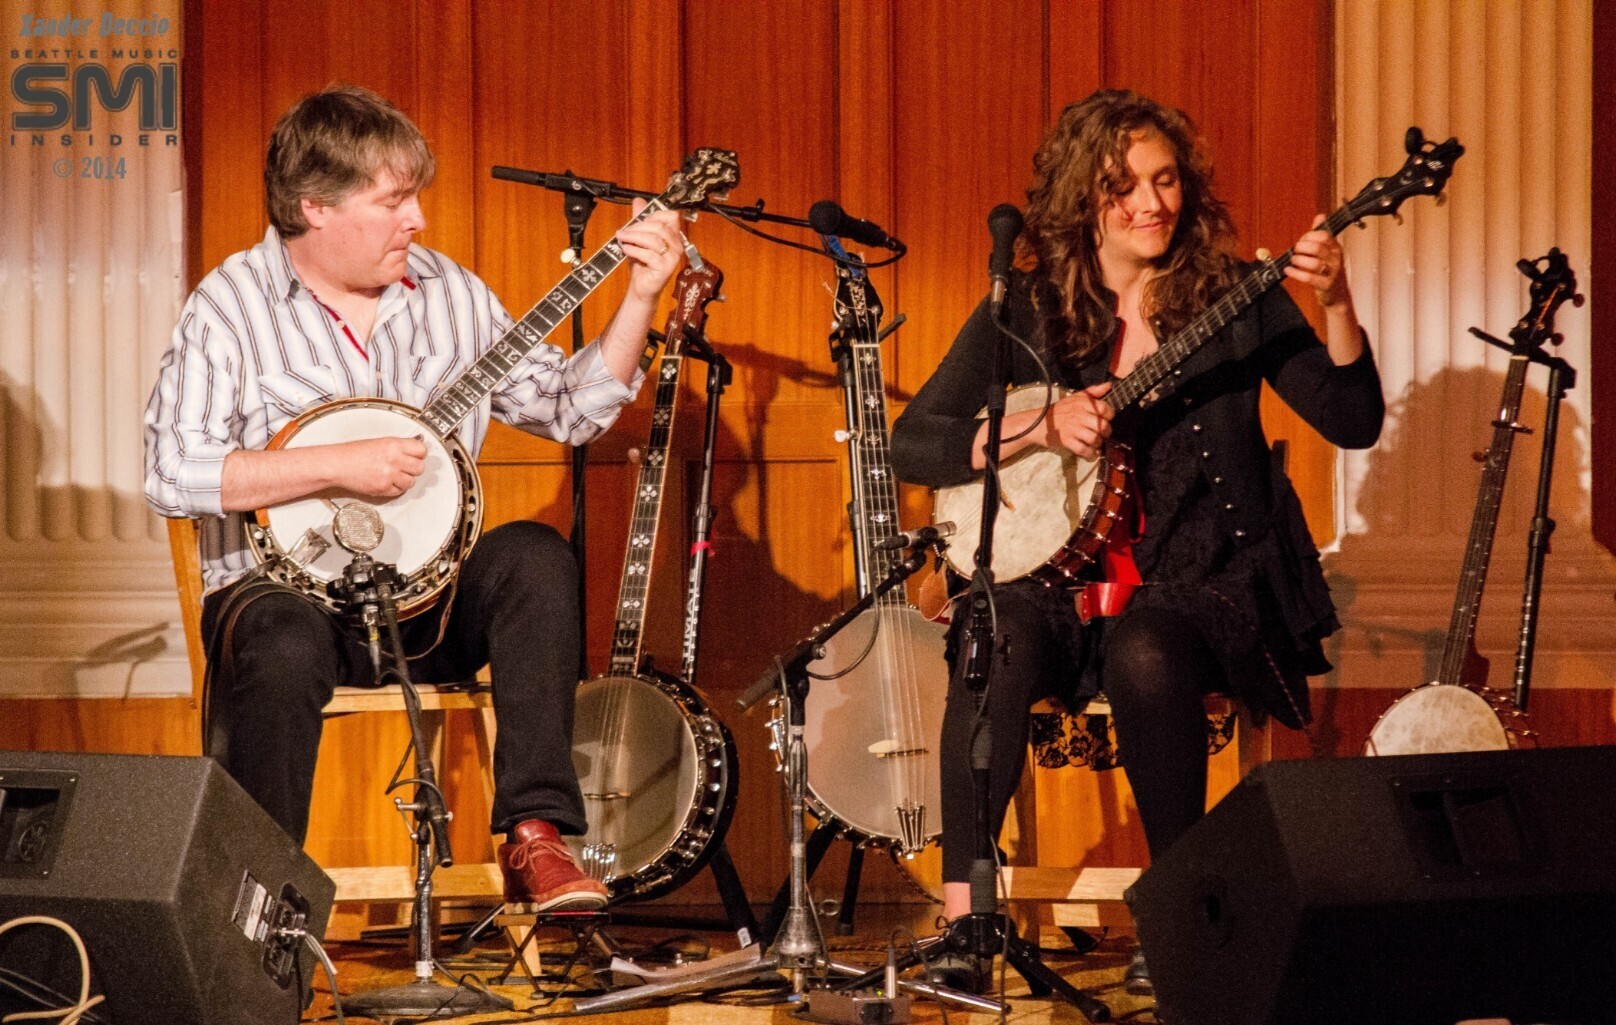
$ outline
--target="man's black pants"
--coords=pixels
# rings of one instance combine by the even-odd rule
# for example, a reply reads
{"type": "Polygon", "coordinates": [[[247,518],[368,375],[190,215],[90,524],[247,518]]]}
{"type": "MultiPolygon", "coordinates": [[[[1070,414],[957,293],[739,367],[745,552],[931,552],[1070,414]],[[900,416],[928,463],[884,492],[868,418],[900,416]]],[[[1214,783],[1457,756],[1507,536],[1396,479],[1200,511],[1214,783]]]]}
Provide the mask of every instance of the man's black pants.
{"type": "MultiPolygon", "coordinates": [[[[491,666],[497,734],[494,756],[495,790],[491,828],[506,833],[520,821],[536,818],[553,822],[562,833],[581,834],[587,829],[579,785],[572,763],[574,700],[580,670],[576,564],[569,546],[553,528],[530,521],[515,521],[485,533],[461,567],[442,644],[409,665],[416,684],[467,681],[484,663],[491,666]]],[[[210,705],[224,749],[211,752],[240,784],[300,844],[306,835],[324,707],[337,685],[366,685],[374,676],[362,635],[307,599],[289,591],[260,595],[242,608],[231,635],[229,680],[216,671],[210,705]]],[[[401,623],[406,652],[414,656],[430,645],[441,618],[436,609],[401,623]]],[[[237,583],[207,596],[202,629],[210,653],[216,653],[220,614],[237,583]]]]}

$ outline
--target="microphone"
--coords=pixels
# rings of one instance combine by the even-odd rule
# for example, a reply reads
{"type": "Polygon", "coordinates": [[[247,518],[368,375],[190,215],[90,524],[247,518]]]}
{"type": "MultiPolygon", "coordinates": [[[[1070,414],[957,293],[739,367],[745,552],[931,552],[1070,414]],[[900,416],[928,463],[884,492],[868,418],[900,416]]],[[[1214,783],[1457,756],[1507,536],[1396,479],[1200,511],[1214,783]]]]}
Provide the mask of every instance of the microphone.
{"type": "Polygon", "coordinates": [[[875,546],[875,550],[898,550],[920,545],[929,545],[952,536],[957,528],[953,521],[942,521],[909,531],[905,531],[877,542],[875,546]]]}
{"type": "Polygon", "coordinates": [[[602,198],[610,198],[618,188],[614,183],[575,175],[570,172],[559,174],[533,171],[500,165],[491,167],[491,176],[496,179],[511,181],[565,193],[579,192],[602,198]]]}
{"type": "Polygon", "coordinates": [[[873,222],[851,217],[837,202],[830,200],[822,200],[813,204],[808,215],[809,224],[818,234],[838,236],[865,245],[878,247],[901,253],[906,251],[906,246],[873,222]]]}
{"type": "Polygon", "coordinates": [[[1014,244],[1022,229],[1023,217],[1019,209],[1011,204],[1000,204],[990,212],[987,222],[993,245],[989,261],[990,293],[990,310],[995,320],[999,318],[1008,286],[1009,274],[1014,252],[1014,244]]]}

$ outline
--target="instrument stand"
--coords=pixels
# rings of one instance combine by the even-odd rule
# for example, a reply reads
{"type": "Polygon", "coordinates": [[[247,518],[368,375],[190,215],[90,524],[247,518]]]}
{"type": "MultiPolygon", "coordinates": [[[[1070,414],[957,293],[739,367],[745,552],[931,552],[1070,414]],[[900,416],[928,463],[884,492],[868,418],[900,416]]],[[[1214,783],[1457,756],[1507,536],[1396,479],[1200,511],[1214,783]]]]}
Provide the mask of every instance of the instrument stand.
{"type": "MultiPolygon", "coordinates": [[[[363,625],[376,682],[396,681],[402,689],[414,756],[414,776],[408,780],[395,780],[387,790],[412,781],[416,788],[410,804],[396,797],[393,804],[406,819],[410,836],[417,846],[416,891],[412,909],[412,931],[415,944],[415,981],[409,984],[357,993],[344,1000],[345,1009],[356,1015],[377,1018],[408,1017],[429,1019],[515,1009],[510,1001],[490,993],[461,986],[446,986],[434,981],[435,965],[431,908],[433,867],[450,867],[454,862],[448,830],[451,814],[446,808],[425,741],[419,696],[411,681],[399,629],[394,594],[401,581],[395,567],[374,561],[365,551],[358,551],[339,581],[331,584],[331,593],[363,625]],[[390,665],[383,665],[383,630],[390,665]]],[[[344,540],[339,526],[338,540],[344,540]]]]}
{"type": "Polygon", "coordinates": [[[1530,680],[1545,561],[1556,522],[1549,515],[1549,503],[1561,403],[1567,391],[1575,386],[1576,370],[1562,358],[1546,356],[1538,349],[1532,359],[1549,367],[1547,402],[1541,447],[1538,481],[1534,511],[1528,538],[1526,571],[1521,630],[1518,646],[1512,699],[1521,712],[1526,712],[1530,694],[1530,680]]]}
{"type": "Polygon", "coordinates": [[[947,950],[988,959],[1000,954],[1026,981],[1033,996],[1043,997],[1053,992],[1074,1005],[1091,1022],[1105,1022],[1112,1018],[1108,1006],[1069,983],[1041,961],[1037,946],[1020,937],[1013,923],[997,908],[997,850],[990,826],[990,770],[993,739],[987,703],[991,675],[999,653],[994,629],[992,547],[1000,497],[998,470],[1008,385],[1010,335],[1001,320],[992,359],[988,392],[981,527],[970,588],[969,614],[959,662],[965,685],[976,696],[976,726],[969,754],[973,787],[976,856],[970,866],[970,913],[950,922],[941,941],[947,950]]]}
{"type": "MultiPolygon", "coordinates": [[[[692,332],[684,341],[686,356],[708,363],[706,417],[702,470],[694,517],[692,552],[687,600],[688,606],[699,609],[714,513],[711,498],[721,395],[733,379],[732,366],[699,332],[692,332]]],[[[719,838],[707,864],[717,888],[725,914],[724,920],[628,913],[615,903],[611,906],[613,924],[621,925],[707,930],[724,928],[735,933],[740,948],[752,945],[762,933],[724,840],[719,838]]],[[[497,905],[457,941],[455,948],[459,954],[469,954],[479,936],[493,926],[504,909],[497,905]]],[[[696,679],[696,648],[693,628],[686,633],[681,672],[685,680],[696,679]]],[[[620,948],[604,931],[593,932],[592,940],[608,955],[615,956],[620,948]]],[[[638,667],[644,675],[656,672],[648,658],[638,667]]]]}
{"type": "MultiPolygon", "coordinates": [[[[1552,328],[1556,311],[1566,301],[1580,308],[1586,300],[1576,289],[1576,280],[1565,254],[1556,246],[1541,258],[1517,260],[1517,267],[1530,281],[1531,307],[1511,331],[1507,342],[1473,326],[1469,333],[1511,354],[1550,368],[1534,513],[1528,535],[1526,578],[1523,593],[1522,619],[1511,700],[1520,713],[1526,713],[1545,559],[1556,523],[1548,514],[1561,402],[1567,391],[1575,386],[1576,372],[1563,358],[1546,354],[1543,347],[1547,343],[1560,344],[1564,338],[1552,328]]],[[[1527,430],[1515,424],[1495,422],[1495,429],[1527,430]]],[[[1515,409],[1519,410],[1517,389],[1515,409]]],[[[1515,380],[1517,388],[1524,377],[1515,380]]]]}
{"type": "MultiPolygon", "coordinates": [[[[684,356],[707,363],[705,421],[701,471],[693,515],[691,553],[686,601],[687,613],[680,674],[685,682],[697,679],[697,619],[702,603],[712,524],[716,511],[711,504],[721,397],[733,380],[733,366],[717,351],[702,332],[691,329],[683,340],[684,356]]],[[[717,886],[728,929],[735,933],[740,948],[751,946],[762,934],[727,847],[727,838],[719,837],[707,865],[717,886]]],[[[630,925],[674,925],[687,928],[713,928],[717,923],[707,920],[625,914],[615,913],[614,922],[630,925]]],[[[641,671],[650,671],[648,658],[641,671]]]]}

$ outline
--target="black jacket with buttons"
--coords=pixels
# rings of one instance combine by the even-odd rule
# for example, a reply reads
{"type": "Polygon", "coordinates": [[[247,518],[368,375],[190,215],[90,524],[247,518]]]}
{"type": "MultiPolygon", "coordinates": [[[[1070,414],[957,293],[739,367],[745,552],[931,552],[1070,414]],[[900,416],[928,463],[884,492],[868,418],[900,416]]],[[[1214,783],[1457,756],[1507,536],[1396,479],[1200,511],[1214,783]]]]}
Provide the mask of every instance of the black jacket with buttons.
{"type": "MultiPolygon", "coordinates": [[[[1377,441],[1385,413],[1379,375],[1368,347],[1355,363],[1337,367],[1289,295],[1276,286],[1216,335],[1183,364],[1176,388],[1158,400],[1181,405],[1201,440],[1201,471],[1216,490],[1227,534],[1240,546],[1256,544],[1274,531],[1292,554],[1291,580],[1278,581],[1289,631],[1300,644],[1315,642],[1338,626],[1301,510],[1289,483],[1273,463],[1258,411],[1263,380],[1330,443],[1349,448],[1367,448],[1377,441]]],[[[937,488],[965,483],[981,475],[971,467],[971,453],[988,390],[995,330],[985,302],[970,317],[941,363],[895,423],[892,434],[893,471],[903,480],[937,488]]],[[[1043,352],[1042,334],[1028,296],[1029,279],[1017,274],[1007,304],[1011,329],[1043,352]]],[[[1108,345],[1094,361],[1078,369],[1045,357],[1059,384],[1080,389],[1108,379],[1108,345]]],[[[1025,349],[1013,345],[1010,382],[1017,385],[1042,381],[1037,364],[1025,349]]]]}

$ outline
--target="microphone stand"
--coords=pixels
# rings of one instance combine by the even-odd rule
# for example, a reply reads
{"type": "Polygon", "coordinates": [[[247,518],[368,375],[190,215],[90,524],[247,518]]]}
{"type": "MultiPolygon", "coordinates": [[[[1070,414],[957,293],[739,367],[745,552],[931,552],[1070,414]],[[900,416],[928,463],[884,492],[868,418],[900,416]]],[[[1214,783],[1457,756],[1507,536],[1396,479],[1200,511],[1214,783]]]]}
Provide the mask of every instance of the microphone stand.
{"type": "Polygon", "coordinates": [[[445,986],[433,980],[435,968],[431,915],[432,873],[435,867],[450,867],[454,862],[448,829],[452,814],[447,810],[425,740],[419,695],[411,681],[398,623],[395,591],[402,581],[395,567],[374,560],[361,550],[345,569],[341,581],[331,583],[331,594],[345,605],[350,614],[356,611],[364,631],[376,682],[390,678],[401,685],[414,758],[414,776],[407,780],[393,779],[388,792],[409,781],[416,785],[411,803],[395,797],[394,806],[405,816],[409,834],[417,847],[417,872],[412,913],[416,979],[412,983],[353,994],[343,1004],[354,1015],[376,1018],[404,1017],[437,1018],[515,1009],[511,1001],[483,990],[445,986]],[[383,627],[390,665],[383,666],[383,627]]]}
{"type": "Polygon", "coordinates": [[[993,740],[987,705],[988,690],[997,651],[992,603],[994,576],[991,566],[993,541],[1000,498],[998,469],[1009,378],[1009,339],[1001,306],[995,323],[999,329],[991,361],[988,393],[980,540],[975,553],[968,618],[959,670],[976,701],[976,723],[969,754],[973,787],[976,855],[969,870],[970,912],[949,923],[942,940],[945,949],[989,959],[999,954],[1025,979],[1033,996],[1042,997],[1054,992],[1074,1005],[1091,1022],[1105,1022],[1111,1019],[1109,1007],[1068,982],[1041,961],[1036,945],[1020,937],[1013,923],[998,911],[996,845],[990,827],[990,771],[993,740]]]}
{"type": "MultiPolygon", "coordinates": [[[[586,533],[587,525],[587,472],[588,444],[572,446],[571,464],[572,521],[569,538],[578,569],[577,582],[577,599],[579,611],[587,609],[586,533]]],[[[565,193],[564,210],[568,231],[570,264],[576,264],[584,252],[586,228],[596,204],[596,198],[586,190],[570,190],[565,193]]],[[[587,616],[580,613],[578,623],[579,679],[588,679],[587,616]]],[[[576,354],[586,345],[582,304],[578,304],[571,317],[572,352],[576,354]]]]}
{"type": "MultiPolygon", "coordinates": [[[[490,171],[494,178],[532,185],[569,194],[585,194],[595,199],[625,205],[637,197],[649,201],[657,197],[660,193],[621,186],[613,182],[578,176],[569,171],[561,175],[497,165],[490,171]]],[[[765,202],[760,199],[745,207],[709,201],[697,205],[693,210],[708,210],[752,222],[763,221],[805,228],[812,227],[807,219],[764,212],[765,202]]]]}

